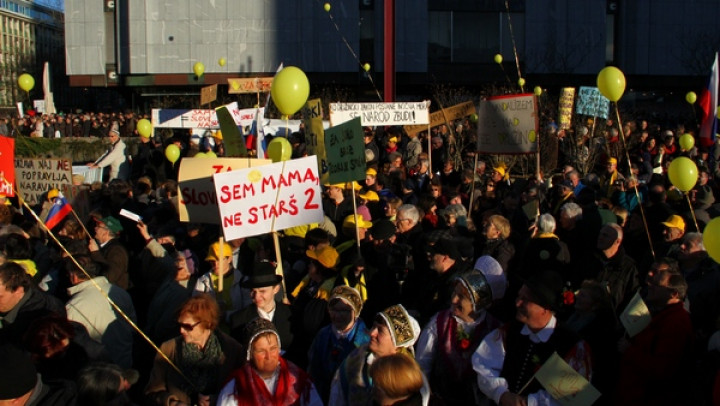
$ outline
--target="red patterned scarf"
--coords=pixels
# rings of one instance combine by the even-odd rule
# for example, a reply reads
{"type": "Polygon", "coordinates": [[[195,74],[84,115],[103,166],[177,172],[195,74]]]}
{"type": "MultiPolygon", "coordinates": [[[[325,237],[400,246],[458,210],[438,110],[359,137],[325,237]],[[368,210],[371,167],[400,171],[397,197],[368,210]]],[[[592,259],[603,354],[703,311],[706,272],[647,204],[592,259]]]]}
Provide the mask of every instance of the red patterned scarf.
{"type": "Polygon", "coordinates": [[[238,406],[264,405],[281,406],[299,405],[301,398],[305,401],[309,401],[310,391],[312,386],[308,375],[295,365],[280,358],[280,370],[275,393],[271,395],[262,379],[249,363],[234,372],[232,377],[235,381],[235,396],[238,406]]]}

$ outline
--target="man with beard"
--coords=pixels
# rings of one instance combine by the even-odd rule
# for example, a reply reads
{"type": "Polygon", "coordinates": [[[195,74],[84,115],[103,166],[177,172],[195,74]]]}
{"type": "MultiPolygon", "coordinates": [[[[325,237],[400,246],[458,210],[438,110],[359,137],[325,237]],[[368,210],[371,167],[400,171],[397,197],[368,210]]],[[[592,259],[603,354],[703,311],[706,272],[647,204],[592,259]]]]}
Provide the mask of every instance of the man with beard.
{"type": "Polygon", "coordinates": [[[646,328],[629,340],[622,338],[617,347],[622,353],[616,405],[676,405],[687,404],[689,393],[678,388],[688,388],[687,378],[692,370],[691,348],[693,340],[692,326],[690,316],[683,306],[688,286],[681,274],[665,270],[656,272],[649,278],[647,295],[645,301],[651,310],[652,320],[646,328]]]}
{"type": "Polygon", "coordinates": [[[578,338],[576,334],[559,324],[555,316],[555,310],[560,306],[563,284],[561,277],[553,271],[545,271],[534,275],[525,282],[518,293],[515,303],[517,311],[515,320],[491,332],[484,338],[472,357],[472,364],[477,376],[479,389],[490,399],[500,406],[541,404],[546,405],[557,404],[533,376],[535,372],[553,353],[557,353],[576,371],[588,380],[591,375],[591,355],[586,343],[578,338]]]}

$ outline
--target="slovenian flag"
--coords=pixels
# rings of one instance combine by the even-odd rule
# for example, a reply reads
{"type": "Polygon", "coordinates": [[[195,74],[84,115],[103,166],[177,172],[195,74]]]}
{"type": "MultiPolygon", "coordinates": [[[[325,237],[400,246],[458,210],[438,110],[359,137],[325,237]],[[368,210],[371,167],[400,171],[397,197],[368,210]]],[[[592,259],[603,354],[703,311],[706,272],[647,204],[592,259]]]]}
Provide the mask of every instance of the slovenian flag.
{"type": "Polygon", "coordinates": [[[45,224],[48,229],[52,229],[62,221],[72,210],[71,206],[63,195],[60,192],[57,197],[54,198],[53,202],[53,206],[49,209],[48,215],[46,219],[45,224]]]}
{"type": "Polygon", "coordinates": [[[700,141],[703,146],[710,146],[714,143],[717,126],[716,111],[718,103],[718,85],[719,81],[718,58],[718,53],[716,52],[707,89],[703,89],[699,99],[699,105],[702,111],[702,119],[699,137],[700,141]]]}

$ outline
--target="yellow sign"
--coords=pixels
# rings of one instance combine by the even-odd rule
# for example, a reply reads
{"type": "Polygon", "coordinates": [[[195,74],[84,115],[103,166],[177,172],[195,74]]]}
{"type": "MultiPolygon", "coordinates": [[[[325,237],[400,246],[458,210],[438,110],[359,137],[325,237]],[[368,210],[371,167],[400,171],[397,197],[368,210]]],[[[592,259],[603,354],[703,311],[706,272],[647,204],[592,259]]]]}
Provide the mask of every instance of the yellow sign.
{"type": "Polygon", "coordinates": [[[573,107],[575,94],[575,88],[569,87],[561,89],[561,92],[559,102],[559,129],[568,129],[571,127],[571,123],[573,111],[573,107]]]}
{"type": "MultiPolygon", "coordinates": [[[[472,101],[469,101],[452,106],[435,112],[431,113],[429,119],[429,127],[436,127],[467,116],[477,113],[476,107],[472,101]]],[[[407,133],[416,133],[427,130],[428,126],[426,125],[405,125],[404,128],[407,133]]]]}
{"type": "Polygon", "coordinates": [[[550,357],[536,373],[535,377],[550,395],[559,403],[565,406],[588,406],[593,404],[602,394],[586,379],[571,367],[555,352],[550,357]]]}
{"type": "Polygon", "coordinates": [[[636,335],[644,329],[650,324],[652,318],[648,308],[640,296],[638,291],[633,297],[619,318],[631,338],[636,335]]]}
{"type": "Polygon", "coordinates": [[[273,77],[263,77],[261,78],[231,78],[227,79],[229,87],[228,93],[231,94],[260,93],[270,92],[271,86],[273,81],[273,77]]]}

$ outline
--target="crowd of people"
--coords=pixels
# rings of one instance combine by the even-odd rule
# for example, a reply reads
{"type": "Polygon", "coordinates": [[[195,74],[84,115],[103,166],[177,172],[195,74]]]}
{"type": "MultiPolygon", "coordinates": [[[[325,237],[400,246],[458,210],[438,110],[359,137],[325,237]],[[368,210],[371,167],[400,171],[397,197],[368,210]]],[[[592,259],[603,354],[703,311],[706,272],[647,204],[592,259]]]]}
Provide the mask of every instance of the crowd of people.
{"type": "MultiPolygon", "coordinates": [[[[125,136],[133,136],[133,117],[106,126],[111,149],[91,166],[108,167],[107,182],[86,187],[87,219],[69,215],[48,234],[39,222],[9,201],[0,210],[0,399],[28,405],[472,405],[560,405],[535,374],[555,354],[598,390],[597,405],[707,405],[720,403],[720,268],[704,247],[702,230],[720,211],[714,200],[720,195],[719,147],[699,145],[685,152],[676,143],[686,129],[632,120],[619,131],[611,121],[599,131],[580,122],[576,128],[560,129],[552,122],[543,123],[543,140],[555,148],[551,173],[525,176],[502,158],[474,152],[475,125],[470,119],[433,128],[430,134],[408,134],[401,128],[364,128],[366,175],[364,181],[323,185],[324,221],[282,230],[277,252],[271,235],[222,241],[219,225],[179,222],[177,169],[156,158],[167,143],[176,143],[187,157],[210,150],[223,157],[222,138],[194,141],[182,134],[166,140],[144,139],[134,157],[113,153],[125,136]],[[699,167],[698,185],[685,194],[673,186],[666,173],[669,163],[680,155],[693,159],[699,167]],[[649,324],[638,331],[627,329],[621,314],[640,300],[647,307],[649,324]],[[141,221],[120,215],[121,209],[140,215],[141,221]]],[[[294,158],[307,154],[302,130],[289,136],[294,158]]],[[[55,192],[37,210],[41,219],[50,214],[55,192]]]]}

